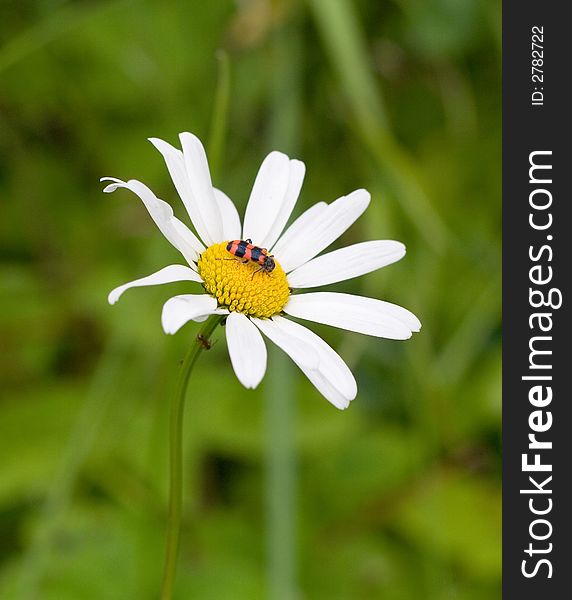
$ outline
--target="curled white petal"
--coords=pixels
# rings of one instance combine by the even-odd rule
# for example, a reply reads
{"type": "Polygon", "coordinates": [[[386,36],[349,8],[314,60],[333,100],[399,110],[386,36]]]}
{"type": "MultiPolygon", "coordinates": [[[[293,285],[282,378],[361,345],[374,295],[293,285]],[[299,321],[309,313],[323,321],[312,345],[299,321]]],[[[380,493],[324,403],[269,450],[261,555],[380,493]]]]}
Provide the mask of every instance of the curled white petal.
{"type": "Polygon", "coordinates": [[[309,368],[304,365],[299,366],[311,382],[326,399],[339,409],[346,409],[357,394],[357,383],[350,369],[343,360],[323,339],[307,328],[299,324],[279,316],[275,316],[272,320],[276,323],[283,333],[303,342],[314,348],[318,355],[319,361],[316,368],[309,368]]]}
{"type": "Polygon", "coordinates": [[[187,266],[181,265],[170,265],[158,271],[145,277],[129,282],[117,287],[110,292],[108,296],[108,302],[112,305],[116,303],[122,294],[128,289],[135,287],[151,286],[180,281],[187,281],[202,282],[202,278],[197,273],[187,266]]]}
{"type": "Polygon", "coordinates": [[[215,200],[216,199],[221,214],[223,225],[223,235],[224,241],[230,241],[240,239],[241,233],[241,224],[238,212],[233,202],[225,193],[214,187],[215,200]]]}
{"type": "Polygon", "coordinates": [[[283,269],[288,273],[310,260],[326,248],[349,228],[366,209],[370,201],[370,195],[366,190],[360,189],[339,198],[329,205],[312,219],[308,219],[303,227],[299,228],[295,235],[290,236],[287,245],[282,238],[273,250],[283,269]]]}
{"type": "Polygon", "coordinates": [[[183,240],[185,248],[191,248],[192,252],[187,252],[188,256],[187,261],[189,262],[189,266],[197,271],[197,267],[196,263],[200,255],[205,251],[205,247],[202,243],[186,225],[176,217],[172,217],[171,221],[173,229],[179,237],[183,240]],[[193,260],[188,260],[193,255],[193,260]]]}
{"type": "Polygon", "coordinates": [[[213,314],[225,314],[227,311],[217,308],[217,303],[216,299],[208,295],[195,295],[187,294],[173,297],[168,300],[163,307],[161,320],[164,331],[168,334],[174,334],[186,323],[190,320],[205,320],[201,318],[213,314]]]}
{"type": "Polygon", "coordinates": [[[205,230],[203,241],[208,245],[224,241],[223,224],[219,206],[216,200],[211,180],[207,158],[203,145],[196,136],[188,132],[184,132],[179,135],[183,151],[185,165],[190,184],[193,200],[199,211],[205,230]]]}
{"type": "Polygon", "coordinates": [[[256,245],[263,246],[263,242],[269,233],[283,203],[289,181],[290,163],[289,157],[280,152],[272,151],[264,160],[257,174],[245,212],[243,232],[242,239],[252,239],[256,245]]]}
{"type": "Polygon", "coordinates": [[[291,288],[304,288],[321,286],[351,279],[378,269],[400,260],[405,254],[405,247],[402,243],[391,240],[378,240],[359,243],[328,253],[313,259],[288,274],[288,281],[291,288]]]}
{"type": "Polygon", "coordinates": [[[137,195],[143,202],[152,218],[165,237],[173,246],[179,250],[190,264],[197,260],[200,253],[204,251],[204,247],[192,232],[180,221],[176,218],[170,205],[157,197],[146,185],[136,180],[130,180],[126,182],[116,178],[104,177],[100,181],[112,181],[102,190],[106,193],[114,192],[118,188],[125,188],[137,195]]]}
{"type": "Polygon", "coordinates": [[[231,312],[226,321],[226,337],[229,354],[233,368],[240,382],[247,388],[256,388],[265,374],[267,361],[267,350],[261,334],[252,322],[243,313],[231,312]]]}
{"type": "Polygon", "coordinates": [[[394,304],[375,299],[348,294],[329,292],[314,292],[291,296],[283,311],[292,316],[372,336],[403,340],[411,337],[412,333],[420,330],[421,324],[415,315],[406,309],[394,304]]]}

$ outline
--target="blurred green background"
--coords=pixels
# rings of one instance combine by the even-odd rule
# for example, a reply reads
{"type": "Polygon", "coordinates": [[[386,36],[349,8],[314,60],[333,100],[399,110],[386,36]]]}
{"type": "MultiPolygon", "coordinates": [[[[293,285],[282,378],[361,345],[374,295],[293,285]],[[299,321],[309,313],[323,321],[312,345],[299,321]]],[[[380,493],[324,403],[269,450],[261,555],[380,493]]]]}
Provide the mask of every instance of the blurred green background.
{"type": "Polygon", "coordinates": [[[361,186],[374,198],[366,214],[337,245],[369,239],[395,238],[408,244],[406,259],[376,273],[332,288],[382,298],[410,308],[423,320],[423,331],[404,343],[311,326],[342,354],[356,374],[360,393],[347,412],[332,408],[279,352],[271,353],[267,377],[257,391],[244,391],[232,373],[223,337],[200,361],[191,383],[185,427],[185,520],[176,598],[213,600],[488,599],[500,597],[500,9],[495,0],[122,1],[4,0],[0,5],[0,377],[0,598],[12,600],[156,599],[162,572],[168,472],[168,413],[178,365],[197,330],[195,323],[169,338],[160,329],[160,309],[166,299],[187,289],[184,283],[131,291],[112,309],[105,300],[109,289],[181,259],[156,229],[140,201],[126,191],[103,196],[99,176],[141,179],[185,217],[161,157],[145,139],[154,135],[176,143],[178,131],[190,130],[207,142],[216,182],[243,210],[259,164],[270,149],[280,149],[305,161],[308,171],[295,216],[314,202],[331,200],[361,186]]]}

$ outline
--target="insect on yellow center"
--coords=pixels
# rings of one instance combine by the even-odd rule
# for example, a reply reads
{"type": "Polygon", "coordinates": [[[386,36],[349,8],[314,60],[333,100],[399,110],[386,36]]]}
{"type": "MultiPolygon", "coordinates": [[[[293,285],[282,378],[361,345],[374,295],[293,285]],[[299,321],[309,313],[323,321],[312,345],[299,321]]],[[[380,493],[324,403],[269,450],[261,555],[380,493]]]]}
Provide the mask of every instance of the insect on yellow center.
{"type": "Polygon", "coordinates": [[[226,248],[228,242],[223,242],[209,247],[202,254],[198,262],[198,271],[202,278],[205,290],[217,299],[219,306],[248,315],[261,318],[268,318],[281,312],[289,297],[290,291],[285,273],[276,260],[274,270],[268,272],[261,270],[259,265],[251,261],[246,262],[230,253],[226,248]]]}

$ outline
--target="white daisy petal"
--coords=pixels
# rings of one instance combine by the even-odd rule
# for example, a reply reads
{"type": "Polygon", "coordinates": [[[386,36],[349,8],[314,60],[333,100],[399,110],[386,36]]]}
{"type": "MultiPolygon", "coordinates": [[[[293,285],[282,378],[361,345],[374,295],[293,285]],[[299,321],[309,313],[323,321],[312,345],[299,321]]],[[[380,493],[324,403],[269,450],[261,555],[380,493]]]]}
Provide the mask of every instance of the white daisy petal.
{"type": "Polygon", "coordinates": [[[409,311],[397,305],[375,299],[348,294],[328,292],[315,292],[291,296],[283,311],[292,316],[368,335],[393,339],[409,339],[413,332],[419,331],[421,324],[415,315],[409,311]]]}
{"type": "Polygon", "coordinates": [[[187,294],[176,296],[171,298],[164,304],[161,318],[164,331],[168,334],[174,334],[186,323],[190,320],[205,320],[200,318],[213,314],[228,314],[226,310],[217,308],[217,303],[216,299],[208,295],[195,295],[187,294]]]}
{"type": "Polygon", "coordinates": [[[150,275],[130,282],[117,287],[110,292],[108,296],[108,302],[112,305],[116,303],[122,294],[128,289],[135,287],[149,286],[181,281],[187,281],[202,282],[202,278],[194,271],[187,266],[179,265],[170,265],[150,275]]]}
{"type": "Polygon", "coordinates": [[[136,194],[144,203],[150,215],[167,240],[180,251],[190,264],[197,260],[198,256],[204,249],[202,245],[187,227],[175,217],[172,209],[169,204],[160,199],[144,184],[136,180],[123,181],[116,178],[104,177],[100,181],[111,181],[112,183],[106,186],[103,191],[108,194],[119,188],[125,188],[136,194]]]}
{"type": "Polygon", "coordinates": [[[405,254],[405,247],[402,243],[391,240],[380,240],[355,244],[323,255],[313,259],[299,267],[287,275],[290,288],[299,288],[316,287],[350,279],[373,271],[400,260],[405,254]]]}
{"type": "Polygon", "coordinates": [[[308,343],[283,331],[273,319],[267,319],[251,318],[252,322],[273,342],[291,357],[294,362],[301,368],[310,369],[317,369],[319,364],[319,357],[317,351],[308,343]]]}
{"type": "Polygon", "coordinates": [[[259,245],[266,248],[272,247],[276,242],[283,230],[293,210],[299,196],[303,182],[305,173],[305,166],[303,162],[296,160],[290,160],[288,184],[281,204],[277,213],[274,221],[266,236],[262,239],[258,241],[259,245]]]}
{"type": "Polygon", "coordinates": [[[225,193],[214,187],[214,194],[221,214],[223,225],[223,233],[224,241],[230,241],[240,239],[241,233],[241,224],[238,212],[233,202],[225,193]]]}
{"type": "Polygon", "coordinates": [[[318,202],[310,207],[297,218],[286,230],[272,249],[272,253],[279,255],[283,253],[282,249],[287,248],[290,244],[292,239],[296,239],[305,228],[311,223],[312,223],[327,209],[328,205],[324,202],[318,202]]]}
{"type": "Polygon", "coordinates": [[[231,312],[226,321],[226,334],[228,350],[232,365],[237,377],[244,387],[253,389],[257,387],[265,374],[267,361],[267,350],[261,334],[254,324],[243,313],[231,312]]]}
{"type": "Polygon", "coordinates": [[[256,245],[262,246],[262,242],[269,233],[281,209],[288,186],[290,169],[290,160],[285,154],[275,151],[269,154],[262,163],[255,180],[245,213],[242,239],[252,239],[256,245]]]}
{"type": "Polygon", "coordinates": [[[182,146],[185,164],[190,184],[193,199],[199,211],[205,230],[203,240],[208,246],[224,241],[223,224],[218,204],[215,199],[207,158],[203,145],[196,136],[188,132],[184,132],[179,135],[182,146]]]}
{"type": "Polygon", "coordinates": [[[291,236],[287,245],[281,240],[273,250],[277,259],[285,272],[290,272],[313,258],[344,233],[366,209],[370,201],[370,195],[366,190],[360,189],[338,199],[329,205],[312,220],[308,220],[295,236],[291,236]]]}
{"type": "Polygon", "coordinates": [[[204,252],[206,248],[202,243],[186,225],[176,217],[172,217],[171,221],[174,229],[183,241],[185,248],[190,249],[189,255],[190,254],[195,257],[192,262],[189,262],[191,268],[197,269],[195,263],[202,252],[204,252]]]}
{"type": "Polygon", "coordinates": [[[165,141],[158,138],[149,138],[149,140],[162,155],[165,161],[168,170],[176,189],[198,234],[206,243],[210,245],[210,239],[208,231],[201,213],[199,202],[195,200],[186,167],[183,152],[165,141]]]}
{"type": "Polygon", "coordinates": [[[343,360],[323,339],[307,328],[299,324],[279,316],[274,316],[273,320],[283,332],[307,343],[315,349],[319,357],[319,363],[317,369],[309,369],[303,366],[301,368],[311,382],[326,399],[340,409],[346,409],[357,394],[357,384],[351,371],[343,360]]]}

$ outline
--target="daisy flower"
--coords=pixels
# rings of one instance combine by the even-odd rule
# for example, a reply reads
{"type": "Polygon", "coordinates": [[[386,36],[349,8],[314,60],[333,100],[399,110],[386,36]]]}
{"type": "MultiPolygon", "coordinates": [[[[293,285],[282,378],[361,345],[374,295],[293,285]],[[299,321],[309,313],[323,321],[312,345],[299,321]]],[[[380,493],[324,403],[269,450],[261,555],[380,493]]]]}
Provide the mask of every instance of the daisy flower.
{"type": "Polygon", "coordinates": [[[227,195],[212,185],[206,153],[199,139],[190,132],[180,134],[181,150],[160,139],[150,138],[151,142],[162,155],[179,196],[184,204],[197,235],[175,216],[170,205],[156,196],[146,185],[136,180],[125,181],[108,177],[100,180],[110,182],[103,192],[125,188],[137,195],[164,236],[182,254],[187,264],[169,265],[152,274],[117,287],[108,295],[111,305],[129,288],[185,281],[197,284],[197,292],[171,297],[162,308],[162,326],[166,333],[173,334],[189,321],[204,321],[211,315],[226,315],[226,337],[231,363],[238,379],[246,388],[256,388],[266,372],[267,352],[263,335],[287,353],[324,397],[338,408],[345,409],[357,395],[357,385],[353,374],[343,360],[324,340],[304,326],[287,318],[294,317],[372,336],[401,340],[407,339],[422,326],[418,318],[405,308],[380,300],[349,294],[320,291],[304,293],[298,291],[351,279],[398,261],[405,255],[405,246],[400,242],[389,240],[367,241],[322,254],[337,239],[365,212],[371,196],[365,189],[359,189],[328,204],[319,201],[286,227],[301,189],[305,173],[305,164],[274,150],[265,158],[256,177],[242,223],[235,206],[227,195]],[[230,241],[246,240],[258,249],[252,256],[272,257],[269,268],[260,268],[261,261],[240,259],[230,241]]]}

